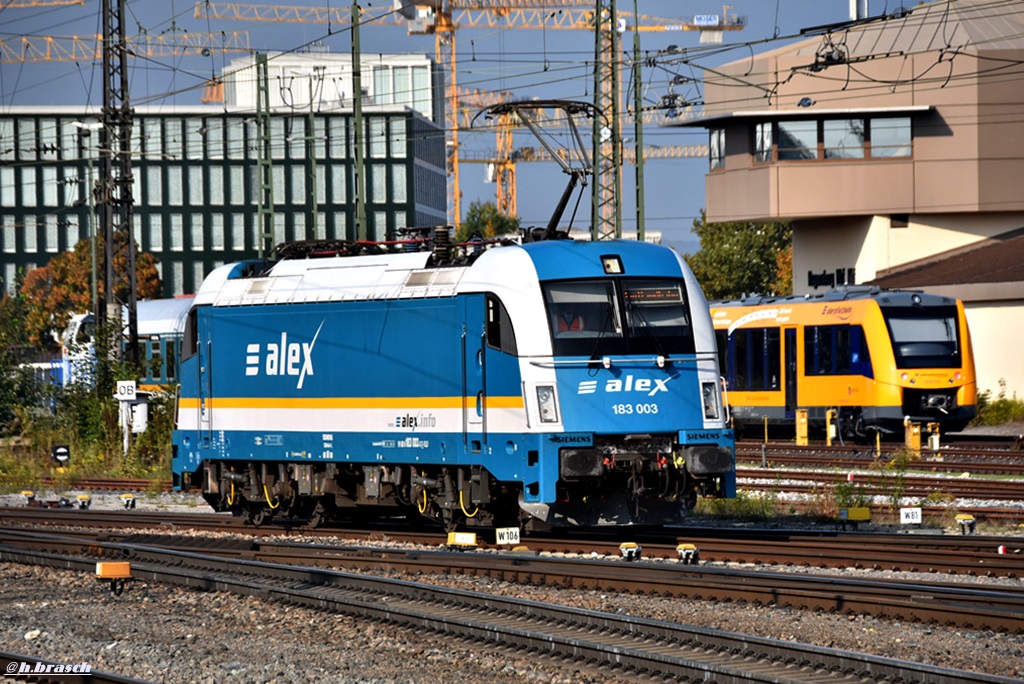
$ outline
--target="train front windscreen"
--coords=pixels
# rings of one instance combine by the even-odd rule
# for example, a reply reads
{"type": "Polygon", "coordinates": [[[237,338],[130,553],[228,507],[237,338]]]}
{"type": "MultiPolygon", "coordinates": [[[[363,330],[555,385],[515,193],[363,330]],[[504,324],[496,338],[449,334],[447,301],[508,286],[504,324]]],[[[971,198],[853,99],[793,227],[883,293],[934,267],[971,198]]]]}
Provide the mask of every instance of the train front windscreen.
{"type": "Polygon", "coordinates": [[[903,369],[930,368],[956,368],[962,365],[957,308],[953,306],[936,307],[883,307],[882,311],[892,343],[897,367],[903,369]]]}
{"type": "Polygon", "coordinates": [[[694,337],[685,288],[681,279],[622,279],[552,281],[543,284],[554,354],[558,356],[584,356],[595,358],[612,355],[629,355],[650,354],[667,356],[694,353],[694,337]]]}

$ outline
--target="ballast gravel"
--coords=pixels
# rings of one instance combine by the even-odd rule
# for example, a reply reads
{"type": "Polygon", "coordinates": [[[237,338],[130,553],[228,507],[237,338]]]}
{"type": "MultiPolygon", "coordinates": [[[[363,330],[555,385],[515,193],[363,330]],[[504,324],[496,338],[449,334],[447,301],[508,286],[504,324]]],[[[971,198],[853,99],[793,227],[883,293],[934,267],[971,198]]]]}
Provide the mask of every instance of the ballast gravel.
{"type": "MultiPolygon", "coordinates": [[[[637,682],[637,676],[620,670],[600,669],[447,638],[438,635],[225,593],[209,593],[157,584],[133,586],[117,599],[89,575],[24,565],[0,563],[0,650],[36,656],[71,665],[87,662],[92,668],[146,681],[189,684],[334,682],[341,683],[497,682],[512,684],[544,682],[579,684],[637,682]]],[[[416,581],[646,617],[849,650],[1011,677],[1024,677],[1024,636],[893,622],[870,617],[820,614],[788,609],[523,586],[485,578],[421,577],[416,581]]]]}

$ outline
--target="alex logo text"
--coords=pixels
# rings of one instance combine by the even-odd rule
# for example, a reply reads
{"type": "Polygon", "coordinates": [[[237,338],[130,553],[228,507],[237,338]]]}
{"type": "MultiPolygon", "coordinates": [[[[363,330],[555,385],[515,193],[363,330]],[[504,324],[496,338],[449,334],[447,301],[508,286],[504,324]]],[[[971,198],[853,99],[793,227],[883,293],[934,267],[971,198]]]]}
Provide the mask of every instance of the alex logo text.
{"type": "MultiPolygon", "coordinates": [[[[668,392],[667,384],[671,378],[660,379],[642,378],[635,378],[631,373],[622,378],[611,379],[604,382],[603,391],[608,393],[631,392],[638,392],[643,393],[647,396],[653,396],[661,392],[668,392]]],[[[600,381],[592,380],[590,381],[581,381],[578,386],[578,394],[592,394],[597,392],[600,381]]]]}
{"type": "Polygon", "coordinates": [[[271,342],[264,345],[253,343],[246,345],[246,376],[298,376],[296,389],[302,389],[306,377],[314,375],[313,351],[323,325],[322,321],[311,342],[289,342],[288,333],[282,331],[279,342],[271,342]]]}

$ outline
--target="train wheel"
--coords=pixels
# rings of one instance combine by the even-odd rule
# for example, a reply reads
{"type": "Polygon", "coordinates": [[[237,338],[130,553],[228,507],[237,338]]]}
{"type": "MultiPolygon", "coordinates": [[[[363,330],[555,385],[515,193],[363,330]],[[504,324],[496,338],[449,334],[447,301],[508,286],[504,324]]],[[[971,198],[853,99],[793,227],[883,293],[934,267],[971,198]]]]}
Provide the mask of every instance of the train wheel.
{"type": "Polygon", "coordinates": [[[327,510],[321,503],[317,503],[310,515],[309,520],[309,525],[313,528],[319,528],[327,522],[329,516],[327,510]]]}
{"type": "Polygon", "coordinates": [[[249,509],[248,516],[248,520],[253,526],[258,527],[264,524],[269,523],[273,516],[273,512],[268,509],[261,504],[255,504],[249,509]]]}
{"type": "Polygon", "coordinates": [[[697,502],[698,494],[696,489],[691,488],[682,493],[681,504],[684,512],[689,513],[695,509],[697,502]]]}
{"type": "Polygon", "coordinates": [[[459,525],[458,521],[454,512],[452,509],[444,508],[441,512],[441,521],[446,532],[452,532],[456,531],[459,525]]]}

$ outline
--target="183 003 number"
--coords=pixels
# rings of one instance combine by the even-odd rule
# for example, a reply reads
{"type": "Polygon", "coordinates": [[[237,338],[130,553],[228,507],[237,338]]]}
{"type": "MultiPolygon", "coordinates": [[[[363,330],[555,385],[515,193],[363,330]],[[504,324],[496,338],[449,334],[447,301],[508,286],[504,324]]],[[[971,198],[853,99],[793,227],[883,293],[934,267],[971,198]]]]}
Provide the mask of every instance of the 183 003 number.
{"type": "Polygon", "coordinates": [[[657,403],[620,404],[612,405],[613,413],[617,415],[630,415],[634,414],[647,415],[653,415],[659,413],[659,408],[657,403]]]}

